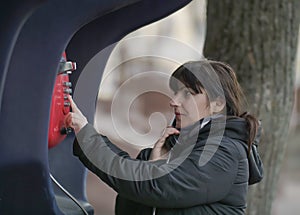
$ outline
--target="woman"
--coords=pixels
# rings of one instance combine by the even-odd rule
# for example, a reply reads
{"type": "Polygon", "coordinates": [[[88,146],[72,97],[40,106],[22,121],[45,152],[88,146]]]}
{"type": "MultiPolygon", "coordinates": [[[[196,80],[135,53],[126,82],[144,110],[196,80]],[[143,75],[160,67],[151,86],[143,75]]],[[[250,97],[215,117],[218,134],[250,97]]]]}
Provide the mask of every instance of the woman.
{"type": "Polygon", "coordinates": [[[70,98],[73,112],[66,116],[66,124],[74,129],[77,140],[74,144],[74,153],[82,161],[84,165],[96,174],[119,194],[116,201],[116,214],[157,214],[161,215],[192,214],[244,214],[246,206],[246,200],[248,185],[260,181],[262,177],[262,167],[258,156],[252,156],[256,151],[253,144],[258,142],[257,136],[258,122],[256,118],[249,114],[242,111],[242,104],[243,94],[234,72],[230,66],[221,62],[203,60],[185,63],[172,74],[169,84],[174,93],[174,97],[170,100],[170,106],[174,109],[175,119],[172,127],[167,127],[153,149],[149,148],[142,150],[136,159],[131,159],[128,154],[115,146],[105,137],[96,132],[70,98]]]}

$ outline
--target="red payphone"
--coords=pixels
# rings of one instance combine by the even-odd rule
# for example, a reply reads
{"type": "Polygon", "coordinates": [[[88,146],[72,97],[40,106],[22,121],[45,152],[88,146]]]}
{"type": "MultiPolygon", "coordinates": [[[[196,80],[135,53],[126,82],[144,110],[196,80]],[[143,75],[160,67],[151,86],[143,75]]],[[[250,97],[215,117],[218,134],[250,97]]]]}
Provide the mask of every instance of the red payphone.
{"type": "Polygon", "coordinates": [[[59,143],[64,140],[64,139],[68,133],[72,132],[71,128],[66,128],[64,125],[64,119],[66,114],[70,112],[70,103],[68,100],[67,95],[72,93],[72,85],[69,80],[69,76],[76,68],[76,62],[67,61],[66,54],[64,51],[59,65],[59,69],[55,83],[54,90],[52,96],[51,108],[50,115],[50,120],[48,134],[48,148],[51,148],[55,146],[59,143]]]}

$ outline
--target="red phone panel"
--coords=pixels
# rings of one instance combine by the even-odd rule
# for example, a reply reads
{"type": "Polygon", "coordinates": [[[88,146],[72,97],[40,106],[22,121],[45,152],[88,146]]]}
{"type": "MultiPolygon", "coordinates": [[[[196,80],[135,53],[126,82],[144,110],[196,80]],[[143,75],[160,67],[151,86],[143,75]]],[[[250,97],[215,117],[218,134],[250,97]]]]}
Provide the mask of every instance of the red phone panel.
{"type": "Polygon", "coordinates": [[[64,121],[65,115],[70,112],[70,104],[67,98],[67,95],[72,93],[71,83],[69,80],[69,74],[76,69],[76,64],[72,62],[67,62],[65,52],[62,57],[60,64],[59,72],[56,79],[54,89],[52,96],[51,108],[50,115],[50,120],[48,134],[48,148],[52,148],[64,140],[66,136],[71,130],[65,127],[64,121]]]}

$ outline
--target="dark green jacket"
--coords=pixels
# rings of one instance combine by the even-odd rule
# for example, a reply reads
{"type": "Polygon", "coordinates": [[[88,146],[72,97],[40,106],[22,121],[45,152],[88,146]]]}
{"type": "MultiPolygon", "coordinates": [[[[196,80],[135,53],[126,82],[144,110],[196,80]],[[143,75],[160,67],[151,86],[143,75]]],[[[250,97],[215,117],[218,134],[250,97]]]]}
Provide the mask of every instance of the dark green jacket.
{"type": "Polygon", "coordinates": [[[78,134],[74,146],[74,153],[82,161],[84,165],[98,176],[118,193],[115,210],[117,215],[130,214],[153,215],[153,208],[156,208],[156,215],[175,215],[184,214],[191,215],[195,214],[199,215],[219,214],[240,215],[244,214],[249,179],[256,182],[261,180],[261,172],[258,172],[258,178],[252,178],[252,172],[262,171],[260,164],[253,162],[249,165],[246,142],[248,137],[245,120],[240,118],[232,118],[225,121],[219,120],[211,122],[200,129],[200,122],[186,129],[182,129],[180,134],[179,143],[174,146],[168,159],[151,162],[147,161],[152,149],[143,149],[135,160],[130,158],[128,154],[115,146],[105,137],[98,134],[91,124],[86,125],[78,134]]]}

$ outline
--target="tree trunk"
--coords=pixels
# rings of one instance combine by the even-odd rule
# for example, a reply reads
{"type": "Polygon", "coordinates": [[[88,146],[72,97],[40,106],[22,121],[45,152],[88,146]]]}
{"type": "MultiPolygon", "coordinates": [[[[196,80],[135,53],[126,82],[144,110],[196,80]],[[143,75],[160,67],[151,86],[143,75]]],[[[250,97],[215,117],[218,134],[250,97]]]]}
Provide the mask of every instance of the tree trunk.
{"type": "Polygon", "coordinates": [[[254,0],[250,1],[216,0],[208,0],[207,17],[207,30],[206,41],[204,51],[204,56],[209,59],[214,59],[224,61],[230,64],[235,70],[247,97],[248,103],[248,110],[257,116],[262,120],[264,133],[259,149],[263,159],[265,171],[265,175],[263,181],[257,185],[251,186],[249,190],[249,194],[247,214],[256,215],[266,215],[271,214],[272,203],[275,194],[280,168],[287,144],[287,137],[294,96],[293,94],[295,75],[295,61],[299,24],[300,0],[254,0]]]}

